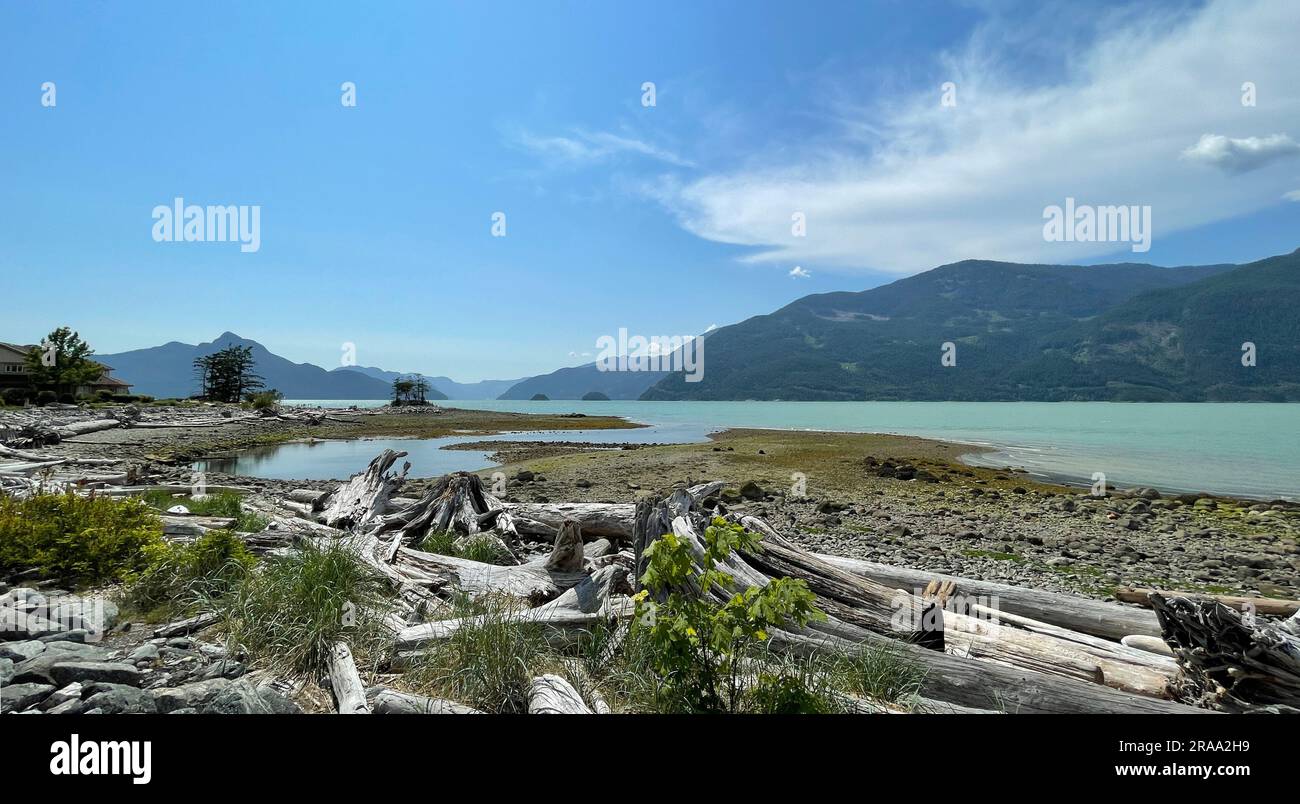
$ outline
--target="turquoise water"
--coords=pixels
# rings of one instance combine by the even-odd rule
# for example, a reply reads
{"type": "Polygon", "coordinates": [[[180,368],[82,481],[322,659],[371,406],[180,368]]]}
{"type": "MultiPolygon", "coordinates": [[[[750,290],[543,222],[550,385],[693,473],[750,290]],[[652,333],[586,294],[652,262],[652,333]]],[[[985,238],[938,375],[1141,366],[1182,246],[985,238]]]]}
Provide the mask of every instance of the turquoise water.
{"type": "MultiPolygon", "coordinates": [[[[1094,472],[1104,472],[1110,486],[1150,485],[1169,491],[1203,491],[1266,498],[1300,498],[1300,404],[905,402],[729,402],[553,401],[455,400],[451,406],[486,410],[623,416],[653,427],[634,431],[576,431],[503,435],[495,438],[549,440],[679,442],[703,441],[709,432],[735,427],[892,433],[936,438],[993,448],[993,452],[966,456],[971,463],[1021,467],[1037,475],[1090,482],[1094,472]]],[[[285,445],[261,456],[253,475],[284,478],[339,477],[360,469],[384,442],[324,442],[312,447],[285,445]],[[283,474],[290,469],[311,474],[283,474]],[[321,473],[327,464],[333,473],[321,473]]],[[[426,441],[412,454],[413,474],[429,475],[457,469],[476,469],[491,465],[484,453],[443,450],[445,443],[483,438],[426,441]]],[[[300,402],[373,408],[384,402],[300,402]]],[[[398,441],[408,451],[422,442],[398,441]]]]}

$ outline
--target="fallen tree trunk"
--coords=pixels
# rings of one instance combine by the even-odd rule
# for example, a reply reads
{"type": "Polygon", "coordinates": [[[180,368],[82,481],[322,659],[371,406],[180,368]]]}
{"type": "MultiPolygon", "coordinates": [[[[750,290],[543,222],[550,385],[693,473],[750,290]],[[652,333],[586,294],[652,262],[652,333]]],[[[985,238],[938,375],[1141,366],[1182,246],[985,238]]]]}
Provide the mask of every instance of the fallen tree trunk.
{"type": "Polygon", "coordinates": [[[552,601],[537,607],[492,614],[425,623],[404,628],[398,633],[397,646],[400,650],[417,649],[431,642],[447,639],[461,629],[499,620],[521,623],[533,623],[560,628],[588,627],[605,620],[631,616],[633,608],[630,599],[619,593],[626,590],[626,570],[616,566],[609,566],[598,571],[552,601]]]}
{"type": "MultiPolygon", "coordinates": [[[[728,515],[728,519],[764,536],[759,551],[730,554],[718,567],[732,576],[738,588],[766,585],[773,577],[801,578],[817,597],[817,606],[828,614],[827,622],[811,624],[802,636],[826,636],[851,644],[881,637],[911,643],[929,629],[925,615],[929,604],[920,598],[844,571],[789,543],[766,522],[751,516],[728,515]]],[[[980,667],[1002,666],[1046,678],[1055,676],[1103,689],[1102,683],[1132,693],[1158,697],[1167,694],[1168,681],[1177,668],[1158,665],[1160,659],[1116,644],[1111,650],[1102,640],[1073,642],[1050,633],[1040,633],[982,620],[963,611],[944,611],[940,621],[950,639],[947,649],[954,655],[980,659],[968,673],[972,678],[980,675],[980,667]]],[[[695,509],[695,500],[682,489],[657,503],[638,503],[634,541],[638,574],[644,570],[645,548],[669,529],[700,558],[704,553],[702,533],[712,515],[695,509]]],[[[728,595],[719,589],[685,591],[711,595],[721,603],[728,595]]],[[[917,648],[928,667],[938,653],[917,648]]],[[[987,709],[988,701],[955,701],[987,709]]],[[[1131,704],[1132,711],[1148,711],[1144,705],[1131,704]]]]}
{"type": "Polygon", "coordinates": [[[528,714],[594,714],[577,691],[562,677],[552,674],[547,674],[533,679],[528,698],[528,714]]]}
{"type": "Polygon", "coordinates": [[[519,532],[534,532],[529,523],[540,523],[547,528],[539,531],[543,535],[553,535],[565,520],[572,520],[579,525],[585,537],[590,539],[604,538],[626,542],[632,537],[635,506],[630,504],[585,503],[504,503],[504,508],[520,521],[519,532]]]}
{"type": "Polygon", "coordinates": [[[331,688],[339,714],[370,714],[370,707],[365,694],[365,688],[362,683],[351,652],[346,643],[338,642],[333,645],[328,658],[328,672],[331,688]]]}
{"type": "Polygon", "coordinates": [[[1178,598],[1208,600],[1213,600],[1239,612],[1250,610],[1257,614],[1280,617],[1290,617],[1300,612],[1300,601],[1286,599],[1221,595],[1211,595],[1202,593],[1122,587],[1116,590],[1115,597],[1120,600],[1154,607],[1152,596],[1158,595],[1166,599],[1178,598]]]}
{"type": "Polygon", "coordinates": [[[1148,610],[1107,603],[1088,598],[965,578],[823,554],[814,554],[821,560],[859,576],[899,589],[907,590],[922,589],[930,580],[951,581],[966,595],[997,600],[997,609],[1083,633],[1115,640],[1133,634],[1160,636],[1161,630],[1156,615],[1148,610]]]}
{"type": "Polygon", "coordinates": [[[572,573],[551,571],[540,565],[499,566],[450,556],[445,556],[402,547],[397,550],[392,563],[394,569],[404,575],[411,575],[435,586],[455,586],[475,599],[495,592],[526,599],[535,606],[558,597],[563,590],[574,586],[588,576],[582,572],[572,573]]]}

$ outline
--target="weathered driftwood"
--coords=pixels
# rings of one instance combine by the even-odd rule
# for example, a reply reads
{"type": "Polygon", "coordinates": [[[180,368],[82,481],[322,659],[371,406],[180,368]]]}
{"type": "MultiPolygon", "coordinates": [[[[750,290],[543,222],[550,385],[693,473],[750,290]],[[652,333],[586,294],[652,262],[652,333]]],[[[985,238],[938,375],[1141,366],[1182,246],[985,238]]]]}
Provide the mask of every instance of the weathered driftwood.
{"type": "Polygon", "coordinates": [[[511,518],[504,515],[501,504],[483,488],[481,478],[471,473],[459,472],[443,476],[432,489],[417,501],[378,520],[371,531],[377,536],[390,533],[386,560],[393,561],[401,545],[416,545],[430,533],[450,532],[462,537],[471,537],[496,527],[495,536],[513,559],[517,538],[511,518]]]}
{"type": "Polygon", "coordinates": [[[535,605],[554,599],[564,590],[577,584],[587,577],[583,572],[570,573],[550,571],[541,565],[525,565],[501,566],[401,547],[397,551],[391,564],[398,573],[420,583],[433,587],[454,587],[474,598],[496,593],[522,598],[535,605]]]}
{"type": "Polygon", "coordinates": [[[388,449],[372,460],[365,471],[354,476],[333,493],[323,508],[321,521],[328,526],[340,528],[363,528],[387,511],[389,499],[395,490],[401,486],[411,465],[407,461],[399,475],[389,471],[393,464],[408,453],[388,449]]]}
{"type": "Polygon", "coordinates": [[[1121,587],[1116,590],[1115,597],[1120,600],[1153,607],[1152,596],[1157,594],[1166,599],[1179,598],[1214,600],[1237,611],[1252,611],[1256,614],[1279,617],[1290,617],[1300,612],[1300,601],[1287,599],[1221,595],[1211,595],[1193,592],[1173,591],[1142,588],[1121,587]]]}
{"type": "Polygon", "coordinates": [[[206,612],[189,618],[160,626],[153,631],[154,638],[167,638],[185,635],[192,633],[215,624],[221,619],[218,614],[211,612],[206,612]]]}
{"type": "Polygon", "coordinates": [[[537,531],[531,523],[540,523],[544,528],[540,530],[541,535],[553,535],[564,521],[571,520],[579,525],[585,537],[590,539],[604,538],[626,542],[632,535],[635,506],[630,504],[584,503],[504,503],[504,508],[518,520],[520,533],[532,533],[537,531]]]}
{"type": "Polygon", "coordinates": [[[367,698],[373,714],[483,714],[480,710],[453,701],[432,698],[382,687],[374,687],[367,690],[367,698]]]}
{"type": "MultiPolygon", "coordinates": [[[[737,586],[763,586],[775,577],[802,578],[817,597],[818,606],[828,613],[828,621],[810,626],[808,632],[789,637],[837,640],[841,645],[887,638],[889,642],[910,641],[922,626],[925,602],[918,597],[842,571],[789,543],[767,523],[750,516],[728,517],[765,536],[761,551],[730,555],[719,567],[735,578],[737,586]]],[[[1097,690],[1104,689],[1098,682],[1151,696],[1165,694],[1170,669],[1150,666],[1158,657],[1134,658],[1140,651],[1065,640],[1059,636],[990,623],[957,611],[943,616],[951,634],[950,649],[955,655],[982,659],[969,669],[962,665],[952,666],[945,654],[907,646],[927,667],[938,665],[975,679],[989,668],[1002,667],[1026,674],[1037,684],[1057,688],[1061,681],[1090,684],[1097,690]]],[[[644,549],[668,528],[699,557],[703,552],[701,532],[710,515],[695,509],[694,500],[682,489],[663,501],[638,503],[634,542],[638,555],[638,574],[644,568],[644,549]]],[[[1129,697],[1116,699],[1098,691],[1102,703],[1088,704],[1086,700],[1075,700],[1073,712],[1112,707],[1120,711],[1151,711],[1147,698],[1118,692],[1129,697]]],[[[1006,677],[989,692],[1010,695],[1027,682],[1024,676],[1006,677]]],[[[989,700],[960,700],[936,694],[936,698],[988,709],[989,700]]],[[[686,590],[723,598],[722,590],[686,590]]],[[[1059,696],[1075,698],[1075,691],[1067,687],[1059,696]]]]}
{"type": "Polygon", "coordinates": [[[570,683],[560,676],[552,674],[546,674],[533,679],[528,698],[528,714],[594,714],[578,692],[570,683]]]}
{"type": "Polygon", "coordinates": [[[998,609],[1003,612],[1020,615],[1082,633],[1115,640],[1131,634],[1159,636],[1161,631],[1155,614],[1148,610],[1113,604],[1082,597],[959,577],[823,554],[814,554],[823,561],[859,576],[899,589],[909,590],[922,589],[932,579],[953,582],[964,596],[996,600],[998,609]]]}
{"type": "Polygon", "coordinates": [[[1157,592],[1149,598],[1164,629],[1165,641],[1170,644],[1184,670],[1185,694],[1230,711],[1246,711],[1263,708],[1300,713],[1300,636],[1287,623],[1275,624],[1245,618],[1218,601],[1165,596],[1157,592]]]}
{"type": "Polygon", "coordinates": [[[539,624],[554,628],[582,628],[592,626],[600,622],[630,616],[634,608],[629,598],[620,592],[630,591],[626,586],[626,569],[611,565],[596,572],[552,601],[533,608],[522,608],[509,611],[419,624],[402,629],[398,634],[397,647],[402,650],[417,649],[431,642],[449,638],[462,628],[502,619],[514,622],[539,624]]]}
{"type": "Polygon", "coordinates": [[[346,643],[338,642],[333,645],[328,656],[328,675],[338,714],[370,714],[370,708],[361,679],[351,652],[346,643]]]}
{"type": "Polygon", "coordinates": [[[560,527],[551,552],[541,563],[548,571],[570,573],[582,572],[585,563],[585,555],[581,530],[578,524],[572,520],[565,520],[560,527]]]}

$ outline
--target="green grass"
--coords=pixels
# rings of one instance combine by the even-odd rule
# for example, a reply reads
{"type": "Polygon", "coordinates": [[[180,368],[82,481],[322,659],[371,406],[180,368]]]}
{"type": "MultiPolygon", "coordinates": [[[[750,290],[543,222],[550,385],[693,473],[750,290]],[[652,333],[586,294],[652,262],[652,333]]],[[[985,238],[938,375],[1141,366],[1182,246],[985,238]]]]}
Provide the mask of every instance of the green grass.
{"type": "Polygon", "coordinates": [[[472,602],[465,598],[455,599],[453,607],[455,617],[478,616],[477,623],[458,629],[449,639],[436,641],[406,673],[405,681],[420,692],[463,702],[483,711],[497,713],[521,713],[527,711],[527,696],[533,678],[559,664],[559,656],[548,647],[540,624],[514,622],[509,616],[527,605],[505,596],[488,596],[472,602]]]}
{"type": "Polygon", "coordinates": [[[373,667],[387,660],[392,639],[382,623],[389,595],[385,582],[342,543],[331,541],[319,545],[309,541],[288,555],[265,558],[258,571],[249,573],[217,607],[230,642],[246,651],[253,660],[274,670],[318,674],[325,669],[332,644],[346,640],[360,664],[370,662],[373,667]]]}
{"type": "Polygon", "coordinates": [[[212,606],[230,594],[239,583],[243,582],[257,561],[239,537],[230,531],[209,531],[189,544],[163,542],[146,548],[148,566],[141,572],[131,577],[121,595],[121,601],[147,621],[187,617],[212,606]]]}
{"type": "Polygon", "coordinates": [[[460,547],[455,544],[459,537],[453,531],[429,532],[420,542],[419,549],[425,552],[461,558],[491,564],[502,564],[509,556],[498,543],[487,537],[473,537],[466,539],[460,547]]]}
{"type": "Polygon", "coordinates": [[[227,491],[210,494],[200,498],[173,496],[170,492],[159,490],[152,490],[141,495],[141,499],[148,505],[160,512],[164,512],[169,508],[176,505],[183,505],[195,516],[231,517],[236,519],[232,530],[243,532],[258,532],[265,528],[268,522],[265,518],[243,509],[240,494],[227,491]]]}

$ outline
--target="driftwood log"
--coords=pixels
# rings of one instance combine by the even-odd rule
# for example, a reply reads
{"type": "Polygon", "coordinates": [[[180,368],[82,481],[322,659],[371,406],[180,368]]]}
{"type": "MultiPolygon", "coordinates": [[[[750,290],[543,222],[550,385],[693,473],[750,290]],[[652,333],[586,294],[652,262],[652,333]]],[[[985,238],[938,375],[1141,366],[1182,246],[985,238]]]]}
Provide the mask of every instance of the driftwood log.
{"type": "Polygon", "coordinates": [[[1250,611],[1255,614],[1277,617],[1290,617],[1300,612],[1300,601],[1287,599],[1204,594],[1191,592],[1171,591],[1142,588],[1122,587],[1116,590],[1115,597],[1120,600],[1154,607],[1152,595],[1159,595],[1165,599],[1180,598],[1213,600],[1239,612],[1250,611]]]}

